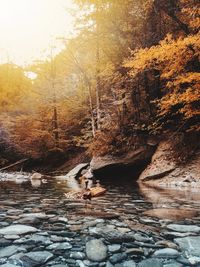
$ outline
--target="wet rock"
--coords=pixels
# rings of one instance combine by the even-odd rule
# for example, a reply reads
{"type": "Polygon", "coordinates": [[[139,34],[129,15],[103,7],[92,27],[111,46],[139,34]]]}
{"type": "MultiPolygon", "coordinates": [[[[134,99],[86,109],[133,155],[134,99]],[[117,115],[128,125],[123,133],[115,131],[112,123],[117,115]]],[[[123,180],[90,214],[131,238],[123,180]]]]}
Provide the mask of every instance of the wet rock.
{"type": "Polygon", "coordinates": [[[174,231],[183,233],[186,232],[186,233],[190,232],[195,233],[199,233],[200,231],[200,227],[195,225],[184,225],[174,224],[170,224],[166,226],[168,227],[167,228],[174,231]]]}
{"type": "Polygon", "coordinates": [[[9,257],[13,255],[14,254],[15,254],[20,251],[26,251],[26,249],[18,247],[18,246],[13,245],[11,246],[10,246],[0,249],[0,258],[9,257]]]}
{"type": "Polygon", "coordinates": [[[141,261],[138,265],[138,267],[162,267],[163,265],[161,261],[157,259],[148,259],[141,261]]]}
{"type": "Polygon", "coordinates": [[[3,235],[19,235],[29,233],[33,233],[38,231],[39,230],[35,228],[30,226],[18,224],[14,225],[13,225],[6,227],[0,229],[0,234],[3,235]]]}
{"type": "Polygon", "coordinates": [[[28,214],[25,213],[23,214],[22,215],[21,213],[20,218],[25,218],[29,217],[36,218],[42,220],[48,218],[48,217],[49,216],[44,213],[26,213],[28,214]]]}
{"type": "Polygon", "coordinates": [[[109,258],[109,259],[112,264],[114,264],[124,261],[122,260],[126,260],[127,256],[127,254],[125,253],[118,253],[113,255],[109,258]]]}
{"type": "Polygon", "coordinates": [[[13,242],[10,240],[8,240],[4,238],[0,238],[0,247],[4,247],[9,245],[13,242]]]}
{"type": "Polygon", "coordinates": [[[134,237],[136,241],[143,242],[148,242],[146,243],[151,242],[153,241],[153,238],[145,235],[139,234],[141,233],[138,233],[134,234],[134,237]]]}
{"type": "Polygon", "coordinates": [[[124,234],[129,232],[132,231],[128,228],[123,228],[125,227],[121,228],[123,227],[118,227],[117,229],[120,233],[124,234]]]}
{"type": "Polygon", "coordinates": [[[36,252],[31,252],[24,254],[24,255],[21,259],[23,263],[24,266],[28,266],[27,265],[31,267],[38,266],[43,266],[41,265],[45,263],[54,256],[53,255],[53,254],[49,252],[45,251],[38,251],[36,252]]]}
{"type": "Polygon", "coordinates": [[[162,233],[162,236],[166,237],[164,238],[170,239],[178,237],[186,237],[191,235],[191,233],[190,232],[186,233],[172,232],[166,232],[166,231],[162,233]]]}
{"type": "Polygon", "coordinates": [[[108,248],[109,252],[114,253],[116,253],[120,251],[121,249],[121,245],[117,244],[112,244],[114,245],[109,245],[108,248]]]}
{"type": "Polygon", "coordinates": [[[81,172],[82,170],[87,168],[89,165],[89,163],[83,163],[79,164],[68,173],[66,174],[68,175],[63,176],[66,178],[64,179],[76,178],[77,178],[77,177],[81,172]]]}
{"type": "Polygon", "coordinates": [[[37,224],[41,221],[37,218],[35,217],[25,217],[27,218],[22,218],[18,220],[17,219],[17,223],[22,224],[29,224],[27,225],[31,224],[30,225],[34,224],[32,225],[37,224]]]}
{"type": "Polygon", "coordinates": [[[2,267],[15,267],[17,266],[9,263],[5,263],[7,264],[0,265],[2,267]]]}
{"type": "Polygon", "coordinates": [[[165,258],[177,258],[179,256],[179,252],[177,250],[170,248],[166,248],[158,250],[153,254],[154,257],[165,258]]]}
{"type": "Polygon", "coordinates": [[[55,243],[50,245],[45,249],[50,250],[68,250],[72,248],[72,245],[71,244],[67,242],[62,242],[64,243],[55,243]]]}
{"type": "Polygon", "coordinates": [[[69,266],[65,263],[66,264],[55,264],[51,266],[55,267],[67,267],[69,266]]]}
{"type": "Polygon", "coordinates": [[[174,243],[166,240],[162,240],[157,242],[156,241],[155,245],[162,246],[175,249],[178,250],[178,246],[174,243]]]}
{"type": "Polygon", "coordinates": [[[73,252],[70,254],[70,258],[77,260],[83,260],[85,257],[85,253],[79,252],[73,252]]]}
{"type": "Polygon", "coordinates": [[[144,255],[144,250],[141,248],[129,248],[131,249],[127,249],[126,252],[128,255],[135,255],[133,256],[139,255],[137,256],[141,255],[139,256],[144,255]]]}
{"type": "Polygon", "coordinates": [[[5,235],[4,238],[8,240],[15,240],[20,238],[20,236],[18,235],[5,235]]]}
{"type": "Polygon", "coordinates": [[[86,244],[86,254],[89,260],[94,261],[100,262],[106,259],[107,257],[107,246],[105,246],[103,242],[99,239],[95,239],[88,241],[86,244]]]}
{"type": "MultiPolygon", "coordinates": [[[[195,265],[195,266],[200,263],[200,257],[192,256],[194,257],[189,257],[188,260],[190,263],[190,264],[195,265]]],[[[200,265],[198,265],[198,266],[199,266],[200,265]]]]}
{"type": "Polygon", "coordinates": [[[71,240],[69,238],[60,236],[52,235],[50,238],[51,241],[57,243],[67,241],[71,240]]]}
{"type": "Polygon", "coordinates": [[[126,261],[123,263],[123,267],[136,267],[136,263],[132,260],[128,260],[130,261],[126,261]]]}
{"type": "Polygon", "coordinates": [[[113,243],[117,243],[130,242],[135,240],[134,236],[134,232],[133,234],[132,232],[123,234],[115,230],[113,231],[112,231],[101,233],[101,236],[105,238],[108,242],[113,243]]]}
{"type": "Polygon", "coordinates": [[[182,264],[184,265],[182,266],[189,266],[190,264],[189,260],[181,255],[180,256],[176,258],[176,261],[182,264]]]}
{"type": "Polygon", "coordinates": [[[9,226],[9,223],[5,222],[0,222],[0,227],[4,227],[9,226]]]}
{"type": "Polygon", "coordinates": [[[114,267],[114,266],[109,260],[106,264],[106,267],[114,267]]]}
{"type": "Polygon", "coordinates": [[[164,264],[163,267],[183,267],[183,265],[179,263],[171,263],[167,264],[164,264]]]}
{"type": "Polygon", "coordinates": [[[178,244],[182,251],[186,252],[193,256],[197,256],[197,258],[200,254],[200,236],[189,236],[191,237],[177,238],[173,241],[178,244]]]}
{"type": "Polygon", "coordinates": [[[32,245],[41,244],[48,245],[52,244],[52,243],[48,237],[47,236],[37,235],[35,234],[29,237],[28,235],[26,238],[21,238],[15,241],[14,240],[14,244],[25,244],[32,245]]]}

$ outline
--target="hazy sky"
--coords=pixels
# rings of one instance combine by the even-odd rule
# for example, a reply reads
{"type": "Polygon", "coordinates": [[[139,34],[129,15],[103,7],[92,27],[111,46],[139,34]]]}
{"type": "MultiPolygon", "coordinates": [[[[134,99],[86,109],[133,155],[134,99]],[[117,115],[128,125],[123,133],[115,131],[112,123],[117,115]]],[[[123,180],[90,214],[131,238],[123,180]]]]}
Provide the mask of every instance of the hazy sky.
{"type": "Polygon", "coordinates": [[[5,62],[9,60],[17,64],[29,63],[35,59],[42,59],[48,52],[51,45],[54,44],[59,45],[59,43],[53,41],[58,36],[67,36],[72,30],[72,18],[67,10],[72,7],[72,0],[0,0],[0,63],[5,62]]]}

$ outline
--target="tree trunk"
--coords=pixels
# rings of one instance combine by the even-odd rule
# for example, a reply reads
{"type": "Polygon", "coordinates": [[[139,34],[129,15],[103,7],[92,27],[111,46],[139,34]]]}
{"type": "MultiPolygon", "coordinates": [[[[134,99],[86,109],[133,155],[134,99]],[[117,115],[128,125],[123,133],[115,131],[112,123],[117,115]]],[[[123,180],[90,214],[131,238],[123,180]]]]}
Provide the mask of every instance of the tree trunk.
{"type": "Polygon", "coordinates": [[[97,120],[97,130],[100,130],[101,126],[100,124],[101,118],[101,111],[100,90],[100,55],[99,38],[99,20],[98,15],[99,17],[99,3],[97,0],[97,7],[96,5],[97,11],[96,29],[96,102],[97,120]]]}

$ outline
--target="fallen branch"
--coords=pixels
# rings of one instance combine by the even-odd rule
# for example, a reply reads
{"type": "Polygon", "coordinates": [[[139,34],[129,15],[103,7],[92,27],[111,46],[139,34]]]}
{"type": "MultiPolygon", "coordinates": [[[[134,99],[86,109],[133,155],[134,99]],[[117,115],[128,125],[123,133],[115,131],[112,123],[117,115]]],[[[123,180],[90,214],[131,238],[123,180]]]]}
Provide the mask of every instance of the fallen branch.
{"type": "Polygon", "coordinates": [[[16,162],[7,166],[0,169],[0,171],[4,171],[16,166],[21,164],[29,160],[28,157],[27,159],[23,159],[16,162]]]}

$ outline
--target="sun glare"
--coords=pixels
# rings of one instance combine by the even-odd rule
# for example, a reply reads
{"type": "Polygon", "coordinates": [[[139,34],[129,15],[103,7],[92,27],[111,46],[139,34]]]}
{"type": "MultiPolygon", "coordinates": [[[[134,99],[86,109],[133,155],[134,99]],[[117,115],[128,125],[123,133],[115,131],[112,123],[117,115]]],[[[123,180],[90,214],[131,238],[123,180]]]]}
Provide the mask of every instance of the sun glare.
{"type": "Polygon", "coordinates": [[[0,0],[0,63],[10,60],[13,61],[17,64],[22,64],[29,63],[35,59],[39,59],[45,56],[45,52],[56,38],[58,36],[67,36],[72,30],[72,23],[73,19],[66,10],[72,6],[71,0],[0,0]]]}

